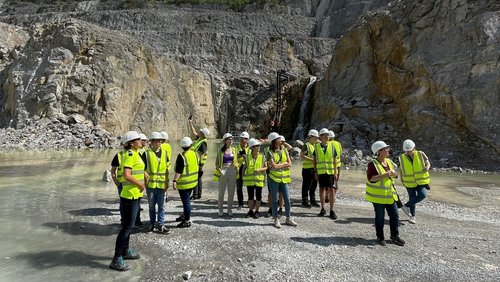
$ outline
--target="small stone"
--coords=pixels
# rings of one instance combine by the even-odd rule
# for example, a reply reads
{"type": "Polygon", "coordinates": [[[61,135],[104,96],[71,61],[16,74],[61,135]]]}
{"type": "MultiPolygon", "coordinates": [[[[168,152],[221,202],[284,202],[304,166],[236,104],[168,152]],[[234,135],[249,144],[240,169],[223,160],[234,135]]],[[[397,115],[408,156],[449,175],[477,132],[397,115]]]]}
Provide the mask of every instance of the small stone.
{"type": "Polygon", "coordinates": [[[184,280],[189,280],[192,274],[192,271],[186,271],[182,276],[184,280]]]}
{"type": "Polygon", "coordinates": [[[237,259],[238,262],[242,262],[242,259],[241,258],[237,258],[237,259]]]}

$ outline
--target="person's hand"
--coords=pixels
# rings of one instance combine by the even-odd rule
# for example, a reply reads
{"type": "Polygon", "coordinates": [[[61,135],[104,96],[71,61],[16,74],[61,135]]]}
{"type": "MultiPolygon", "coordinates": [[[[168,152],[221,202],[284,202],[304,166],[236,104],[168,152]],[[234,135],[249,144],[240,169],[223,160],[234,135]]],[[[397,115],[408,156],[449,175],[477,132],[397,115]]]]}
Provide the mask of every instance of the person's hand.
{"type": "Polygon", "coordinates": [[[176,188],[177,184],[177,182],[174,181],[173,184],[173,188],[172,186],[173,190],[177,190],[177,186],[176,188]]]}
{"type": "Polygon", "coordinates": [[[139,186],[139,189],[142,193],[145,189],[145,184],[143,183],[142,182],[139,186]]]}

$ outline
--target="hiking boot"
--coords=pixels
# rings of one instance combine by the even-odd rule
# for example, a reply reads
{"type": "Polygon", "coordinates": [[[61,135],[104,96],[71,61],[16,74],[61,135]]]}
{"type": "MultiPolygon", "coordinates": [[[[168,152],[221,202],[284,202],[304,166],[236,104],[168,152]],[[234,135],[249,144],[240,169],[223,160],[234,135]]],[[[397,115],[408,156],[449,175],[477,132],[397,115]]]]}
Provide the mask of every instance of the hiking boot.
{"type": "Polygon", "coordinates": [[[337,218],[337,216],[333,210],[331,210],[330,213],[329,217],[334,220],[338,219],[337,218]]]}
{"type": "Polygon", "coordinates": [[[416,224],[416,221],[415,216],[411,216],[409,220],[409,223],[414,224],[416,224]]]}
{"type": "Polygon", "coordinates": [[[278,212],[277,213],[278,218],[281,218],[283,213],[282,208],[279,208],[278,212]]]}
{"type": "Polygon", "coordinates": [[[275,218],[274,221],[274,227],[279,229],[280,227],[281,229],[281,224],[279,219],[277,218],[275,218]]]}
{"type": "Polygon", "coordinates": [[[326,212],[324,208],[322,208],[319,214],[317,215],[321,217],[325,216],[326,212]]]}
{"type": "Polygon", "coordinates": [[[248,213],[246,214],[246,218],[253,217],[254,213],[253,214],[253,210],[252,210],[248,211],[248,213]]]}
{"type": "Polygon", "coordinates": [[[176,222],[179,222],[184,221],[185,218],[183,214],[181,215],[177,218],[176,217],[176,222]]]}
{"type": "Polygon", "coordinates": [[[315,201],[311,201],[310,205],[313,207],[320,207],[320,204],[315,201]]]}
{"type": "Polygon", "coordinates": [[[409,207],[403,205],[401,208],[402,211],[409,217],[413,216],[411,215],[409,207]]]}
{"type": "Polygon", "coordinates": [[[382,246],[386,246],[386,242],[384,238],[377,238],[377,244],[381,245],[382,246]]]}
{"type": "Polygon", "coordinates": [[[255,211],[252,216],[254,219],[258,219],[260,216],[258,211],[255,211]]]}
{"type": "Polygon", "coordinates": [[[293,219],[287,218],[285,222],[285,224],[291,226],[296,227],[297,225],[297,223],[292,220],[293,219]]]}
{"type": "Polygon", "coordinates": [[[142,222],[139,222],[135,224],[135,228],[139,230],[145,229],[143,228],[145,227],[144,224],[142,222]]]}
{"type": "Polygon", "coordinates": [[[301,206],[304,208],[311,208],[311,206],[307,201],[303,201],[301,206]]]}
{"type": "Polygon", "coordinates": [[[191,226],[191,222],[185,221],[184,220],[176,226],[179,228],[189,228],[191,226]]]}
{"type": "Polygon", "coordinates": [[[123,259],[131,260],[138,259],[140,258],[140,254],[134,249],[129,247],[126,253],[123,257],[123,259]]]}
{"type": "Polygon", "coordinates": [[[148,231],[151,232],[153,232],[155,229],[155,224],[151,224],[149,227],[148,231]]]}
{"type": "Polygon", "coordinates": [[[119,271],[125,271],[129,269],[127,265],[126,265],[122,256],[121,256],[114,258],[109,266],[109,268],[119,271]]]}
{"type": "Polygon", "coordinates": [[[393,243],[399,246],[403,246],[405,245],[405,241],[398,236],[391,236],[390,238],[393,243]]]}
{"type": "Polygon", "coordinates": [[[163,233],[166,234],[170,233],[170,229],[167,227],[163,225],[159,227],[158,230],[158,231],[163,233]]]}

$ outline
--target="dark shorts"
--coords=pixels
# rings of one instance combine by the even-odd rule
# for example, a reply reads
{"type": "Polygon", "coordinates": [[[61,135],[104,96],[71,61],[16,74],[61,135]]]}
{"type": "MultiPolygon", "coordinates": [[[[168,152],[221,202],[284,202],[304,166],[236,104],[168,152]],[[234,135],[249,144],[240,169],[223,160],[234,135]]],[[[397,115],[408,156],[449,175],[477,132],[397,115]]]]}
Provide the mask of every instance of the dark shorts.
{"type": "Polygon", "coordinates": [[[318,177],[319,186],[322,188],[334,188],[336,189],[334,181],[334,177],[333,175],[323,174],[319,174],[318,177]]]}

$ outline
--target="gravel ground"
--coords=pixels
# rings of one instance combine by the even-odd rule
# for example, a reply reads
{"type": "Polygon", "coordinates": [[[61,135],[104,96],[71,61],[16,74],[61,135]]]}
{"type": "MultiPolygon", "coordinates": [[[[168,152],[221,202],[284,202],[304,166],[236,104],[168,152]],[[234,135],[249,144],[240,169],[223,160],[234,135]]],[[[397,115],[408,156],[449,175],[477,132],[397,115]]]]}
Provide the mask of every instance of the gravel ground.
{"type": "MultiPolygon", "coordinates": [[[[408,243],[403,248],[390,243],[384,247],[376,245],[372,206],[360,198],[339,192],[335,209],[340,219],[334,221],[326,217],[318,217],[319,208],[307,209],[300,207],[300,189],[292,188],[292,215],[299,227],[284,226],[280,229],[273,228],[271,219],[262,217],[258,219],[245,218],[246,209],[236,210],[232,219],[226,215],[222,218],[217,216],[215,185],[206,181],[207,188],[202,199],[193,202],[192,228],[182,229],[175,228],[175,217],[181,213],[182,207],[176,192],[170,191],[171,199],[167,205],[167,225],[174,229],[167,235],[140,231],[132,236],[132,243],[142,255],[142,259],[128,262],[132,269],[126,278],[144,281],[184,281],[182,275],[191,272],[190,280],[197,281],[325,281],[329,280],[372,281],[444,280],[453,281],[498,281],[500,277],[500,243],[498,239],[500,232],[499,187],[467,189],[467,193],[484,201],[484,205],[473,208],[426,200],[417,209],[417,225],[409,224],[405,215],[401,213],[400,235],[408,243]]],[[[119,220],[117,215],[101,217],[108,224],[119,220]]],[[[147,204],[143,204],[143,222],[147,217],[147,204]]],[[[103,201],[102,206],[107,209],[115,204],[103,201]]],[[[389,237],[388,219],[386,220],[385,233],[389,237]]],[[[268,209],[263,206],[261,213],[268,209]]]]}

